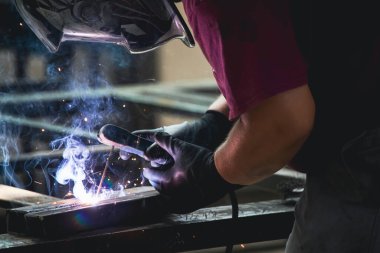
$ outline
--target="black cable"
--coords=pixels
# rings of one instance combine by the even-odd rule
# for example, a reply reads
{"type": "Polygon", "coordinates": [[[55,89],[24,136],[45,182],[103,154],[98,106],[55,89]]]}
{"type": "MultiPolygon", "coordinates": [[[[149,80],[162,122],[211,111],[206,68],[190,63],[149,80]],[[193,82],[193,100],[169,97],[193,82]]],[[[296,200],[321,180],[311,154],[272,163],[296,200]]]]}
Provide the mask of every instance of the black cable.
{"type": "MultiPolygon", "coordinates": [[[[230,191],[229,194],[232,210],[232,215],[233,223],[234,225],[236,221],[237,222],[238,217],[239,209],[238,203],[235,191],[230,191]]],[[[228,245],[227,244],[225,252],[227,253],[231,253],[233,250],[233,243],[232,243],[228,245]]]]}

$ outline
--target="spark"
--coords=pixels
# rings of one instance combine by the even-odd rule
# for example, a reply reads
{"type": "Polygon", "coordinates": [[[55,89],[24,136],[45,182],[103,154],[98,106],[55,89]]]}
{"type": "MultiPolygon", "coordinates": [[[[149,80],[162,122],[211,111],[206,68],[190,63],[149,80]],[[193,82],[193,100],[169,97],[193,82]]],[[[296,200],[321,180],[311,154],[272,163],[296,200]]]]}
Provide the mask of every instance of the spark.
{"type": "Polygon", "coordinates": [[[240,244],[241,248],[245,248],[245,245],[244,244],[240,244]]]}
{"type": "Polygon", "coordinates": [[[85,122],[88,122],[88,118],[86,116],[84,119],[85,122]]]}
{"type": "Polygon", "coordinates": [[[22,28],[23,24],[21,21],[19,24],[22,28]]]}
{"type": "Polygon", "coordinates": [[[62,68],[60,67],[57,68],[59,72],[62,72],[62,68]]]}
{"type": "Polygon", "coordinates": [[[126,108],[126,105],[124,103],[123,108],[126,108]]]}
{"type": "Polygon", "coordinates": [[[70,191],[63,197],[65,198],[69,198],[73,197],[73,193],[70,191]]]}
{"type": "Polygon", "coordinates": [[[41,129],[41,132],[45,132],[45,129],[41,129]]]}

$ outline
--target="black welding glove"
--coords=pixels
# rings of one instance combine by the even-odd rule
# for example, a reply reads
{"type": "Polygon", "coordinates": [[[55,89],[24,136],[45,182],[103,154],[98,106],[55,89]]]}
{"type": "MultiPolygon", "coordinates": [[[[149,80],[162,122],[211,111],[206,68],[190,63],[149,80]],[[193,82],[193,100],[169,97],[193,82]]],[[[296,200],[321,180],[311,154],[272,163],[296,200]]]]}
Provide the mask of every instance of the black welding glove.
{"type": "MultiPolygon", "coordinates": [[[[175,137],[187,142],[207,148],[211,150],[215,150],[226,138],[233,125],[233,122],[228,120],[228,118],[223,114],[219,112],[213,110],[209,110],[199,118],[192,121],[186,121],[182,123],[148,130],[147,129],[134,131],[133,133],[142,137],[158,132],[166,132],[175,137]]],[[[120,157],[125,160],[129,158],[129,155],[124,151],[120,151],[120,157]]]]}
{"type": "MultiPolygon", "coordinates": [[[[164,202],[169,211],[173,213],[189,213],[213,203],[221,198],[229,192],[241,187],[241,186],[228,183],[220,176],[215,166],[214,159],[214,152],[205,148],[185,142],[166,133],[158,132],[146,137],[154,141],[171,155],[173,159],[170,164],[165,164],[158,167],[144,168],[143,176],[148,179],[152,186],[163,195],[164,202]]],[[[158,160],[163,158],[157,157],[156,152],[152,152],[148,149],[145,156],[153,163],[158,160]]]]}

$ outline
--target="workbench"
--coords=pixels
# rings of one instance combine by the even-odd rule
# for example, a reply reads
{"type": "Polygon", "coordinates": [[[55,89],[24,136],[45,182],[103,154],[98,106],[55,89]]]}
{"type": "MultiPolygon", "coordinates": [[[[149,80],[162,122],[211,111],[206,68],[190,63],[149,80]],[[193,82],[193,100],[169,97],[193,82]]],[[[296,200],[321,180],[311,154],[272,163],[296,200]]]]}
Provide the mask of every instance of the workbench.
{"type": "MultiPolygon", "coordinates": [[[[189,214],[178,215],[170,214],[148,224],[144,224],[115,226],[78,233],[68,236],[51,239],[47,238],[39,238],[26,235],[8,233],[0,234],[0,252],[108,252],[112,252],[122,249],[128,250],[128,252],[179,252],[241,244],[269,241],[288,238],[294,219],[294,205],[298,199],[298,195],[288,197],[268,200],[238,203],[238,217],[232,218],[232,206],[226,202],[222,205],[215,205],[201,209],[189,214]]],[[[289,176],[289,171],[285,170],[277,174],[277,179],[289,176]]],[[[246,193],[237,191],[237,196],[243,198],[246,193]]],[[[274,183],[269,180],[261,186],[274,183]]]]}
{"type": "Polygon", "coordinates": [[[202,209],[187,215],[171,215],[153,224],[133,227],[116,227],[84,233],[60,239],[48,240],[19,235],[5,234],[0,235],[0,252],[113,252],[123,249],[133,252],[175,252],[224,246],[231,244],[240,244],[281,239],[286,239],[290,233],[293,221],[293,205],[279,200],[268,201],[245,204],[239,206],[239,218],[234,221],[231,217],[231,206],[222,206],[202,209]]]}

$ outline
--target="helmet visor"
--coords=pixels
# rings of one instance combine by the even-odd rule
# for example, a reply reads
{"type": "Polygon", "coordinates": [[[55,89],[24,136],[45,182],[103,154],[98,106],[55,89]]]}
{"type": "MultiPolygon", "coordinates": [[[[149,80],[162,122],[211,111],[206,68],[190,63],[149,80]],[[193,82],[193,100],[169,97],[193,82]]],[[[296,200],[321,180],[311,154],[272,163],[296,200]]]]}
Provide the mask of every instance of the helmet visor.
{"type": "Polygon", "coordinates": [[[115,43],[126,47],[130,53],[142,53],[152,50],[174,38],[180,39],[189,47],[194,47],[194,40],[187,26],[175,5],[171,0],[80,0],[75,1],[71,0],[14,0],[17,9],[24,20],[30,27],[37,36],[51,52],[57,52],[62,41],[81,41],[107,43],[115,43]]]}

